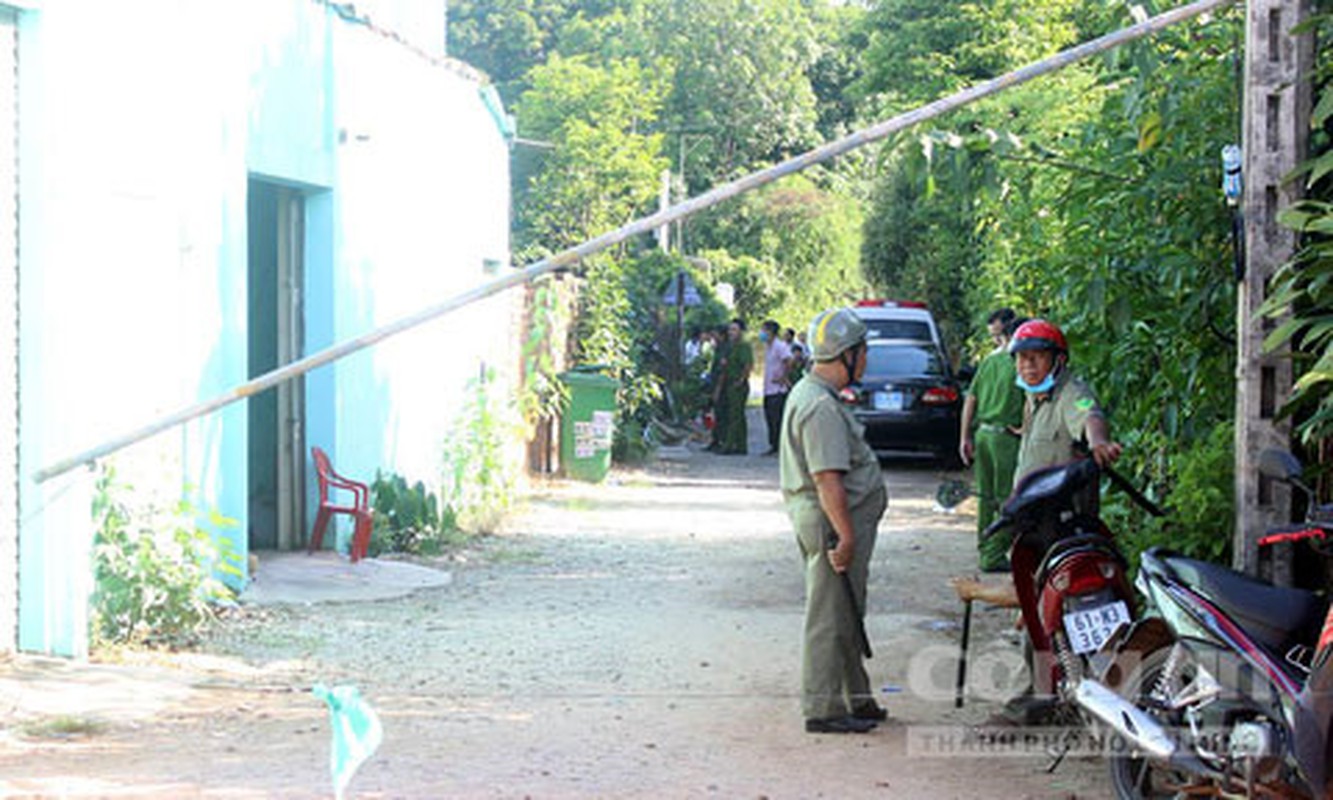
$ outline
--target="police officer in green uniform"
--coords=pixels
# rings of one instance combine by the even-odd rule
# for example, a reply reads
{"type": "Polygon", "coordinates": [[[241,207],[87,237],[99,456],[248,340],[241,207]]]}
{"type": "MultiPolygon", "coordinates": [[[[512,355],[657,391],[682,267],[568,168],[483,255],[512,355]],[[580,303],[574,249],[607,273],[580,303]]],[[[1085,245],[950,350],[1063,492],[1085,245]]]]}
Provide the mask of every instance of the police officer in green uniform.
{"type": "Polygon", "coordinates": [[[746,406],[750,391],[749,381],[754,365],[754,354],[751,344],[744,337],[746,327],[742,318],[733,319],[728,328],[728,354],[720,375],[719,397],[726,423],[720,435],[718,452],[722,454],[745,455],[748,449],[748,425],[746,417],[746,406]]]}
{"type": "Polygon", "coordinates": [[[789,393],[780,435],[780,484],[805,567],[806,602],[801,677],[805,730],[814,733],[865,733],[888,715],[874,700],[859,645],[858,629],[865,605],[868,569],[880,520],[887,506],[887,492],[876,456],[863,439],[863,428],[838,397],[839,390],[860,379],[866,367],[866,326],[850,309],[842,308],[822,312],[813,320],[808,337],[815,365],[789,393]],[[856,603],[848,598],[841,573],[849,577],[856,603]]]}
{"type": "MultiPolygon", "coordinates": [[[[961,415],[959,454],[964,464],[973,464],[978,501],[977,528],[979,535],[994,520],[1000,505],[1011,493],[1019,449],[1024,407],[1024,392],[1016,385],[1014,360],[1007,350],[1010,332],[1008,327],[1015,319],[1014,311],[1006,308],[993,312],[988,319],[988,329],[997,348],[982,360],[971,382],[961,415]]],[[[978,538],[979,566],[984,572],[1008,571],[1007,554],[1011,537],[1001,534],[982,540],[978,538]]]]}

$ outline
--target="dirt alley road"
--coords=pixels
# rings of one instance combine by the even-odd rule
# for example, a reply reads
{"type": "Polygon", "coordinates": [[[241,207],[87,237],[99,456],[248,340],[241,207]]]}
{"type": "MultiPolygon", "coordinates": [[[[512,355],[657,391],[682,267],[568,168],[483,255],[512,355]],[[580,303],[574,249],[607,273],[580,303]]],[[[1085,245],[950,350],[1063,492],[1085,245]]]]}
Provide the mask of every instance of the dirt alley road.
{"type": "MultiPolygon", "coordinates": [[[[868,629],[877,654],[870,664],[872,681],[895,720],[866,736],[814,736],[803,733],[797,695],[803,588],[800,564],[776,489],[777,459],[677,452],[641,470],[617,471],[602,486],[556,482],[540,487],[505,532],[444,563],[454,582],[398,600],[253,609],[224,622],[201,653],[167,657],[132,656],[129,664],[72,665],[17,658],[0,664],[0,771],[0,797],[330,797],[328,714],[308,690],[313,683],[355,683],[382,717],[385,742],[354,778],[347,796],[363,798],[820,798],[1096,798],[1110,795],[1101,763],[1070,758],[1051,775],[1044,756],[921,753],[924,729],[980,722],[999,706],[981,698],[955,711],[951,695],[962,608],[945,581],[975,565],[971,504],[952,517],[932,509],[939,471],[893,462],[884,468],[891,498],[872,567],[868,629]],[[32,700],[42,691],[66,700],[62,712],[96,720],[94,731],[59,732],[4,698],[4,685],[32,700]],[[96,709],[83,711],[77,687],[96,692],[96,709]]],[[[986,663],[985,653],[1017,653],[1003,637],[1012,615],[978,607],[973,622],[973,661],[986,663]]],[[[760,451],[760,418],[752,413],[752,451],[760,451]]]]}

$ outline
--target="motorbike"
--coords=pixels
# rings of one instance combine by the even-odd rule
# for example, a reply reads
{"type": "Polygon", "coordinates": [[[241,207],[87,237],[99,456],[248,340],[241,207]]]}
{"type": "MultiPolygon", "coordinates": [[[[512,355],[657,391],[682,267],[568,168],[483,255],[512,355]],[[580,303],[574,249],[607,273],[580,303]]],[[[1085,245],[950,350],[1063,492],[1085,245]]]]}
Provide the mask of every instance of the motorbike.
{"type": "MultiPolygon", "coordinates": [[[[1117,796],[1125,800],[1154,797],[1217,796],[1332,798],[1330,724],[1333,714],[1333,614],[1326,597],[1304,589],[1279,587],[1224,567],[1155,548],[1144,552],[1136,584],[1145,601],[1144,615],[1103,649],[1112,655],[1102,675],[1082,677],[1075,690],[1076,703],[1092,718],[1119,736],[1110,756],[1110,776],[1117,796]]],[[[1333,506],[1317,506],[1314,493],[1300,480],[1301,466],[1292,455],[1272,450],[1261,454],[1260,472],[1303,491],[1307,497],[1306,524],[1297,528],[1271,531],[1259,543],[1264,547],[1280,541],[1304,542],[1322,556],[1333,555],[1333,506]]]]}
{"type": "MultiPolygon", "coordinates": [[[[1115,544],[1114,536],[1099,517],[1076,510],[1075,498],[1085,491],[1095,491],[1103,474],[1112,475],[1114,470],[1103,470],[1089,457],[1033,472],[1021,480],[995,520],[981,535],[986,538],[1007,529],[1014,534],[1010,555],[1011,574],[1030,646],[1034,696],[1054,719],[1080,723],[1081,719],[1071,693],[1082,676],[1098,669],[1103,648],[1117,632],[1136,618],[1136,602],[1127,574],[1127,562],[1115,544]]],[[[1157,514],[1162,512],[1125,482],[1135,499],[1148,504],[1157,514]]],[[[1116,474],[1117,483],[1125,480],[1116,474]]]]}

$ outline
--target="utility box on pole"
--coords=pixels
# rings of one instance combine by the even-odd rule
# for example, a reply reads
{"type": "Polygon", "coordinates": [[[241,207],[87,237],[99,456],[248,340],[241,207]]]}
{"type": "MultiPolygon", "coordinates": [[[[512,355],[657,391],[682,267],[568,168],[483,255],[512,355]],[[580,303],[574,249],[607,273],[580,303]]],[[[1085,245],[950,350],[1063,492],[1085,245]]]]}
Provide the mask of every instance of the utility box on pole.
{"type": "MultiPolygon", "coordinates": [[[[1302,197],[1300,180],[1283,181],[1306,157],[1312,97],[1309,77],[1314,62],[1311,34],[1293,35],[1292,29],[1310,16],[1310,0],[1248,0],[1243,111],[1244,193],[1243,197],[1245,265],[1238,286],[1236,452],[1235,498],[1237,513],[1232,562],[1237,568],[1253,574],[1260,570],[1257,541],[1268,527],[1289,522],[1291,497],[1287,487],[1259,476],[1257,467],[1260,454],[1266,447],[1289,448],[1290,423],[1277,417],[1292,388],[1292,365],[1285,353],[1264,354],[1263,341],[1276,323],[1259,315],[1273,272],[1296,253],[1296,233],[1277,224],[1278,213],[1302,197]]],[[[1278,551],[1273,561],[1273,580],[1290,584],[1290,556],[1278,551]]]]}

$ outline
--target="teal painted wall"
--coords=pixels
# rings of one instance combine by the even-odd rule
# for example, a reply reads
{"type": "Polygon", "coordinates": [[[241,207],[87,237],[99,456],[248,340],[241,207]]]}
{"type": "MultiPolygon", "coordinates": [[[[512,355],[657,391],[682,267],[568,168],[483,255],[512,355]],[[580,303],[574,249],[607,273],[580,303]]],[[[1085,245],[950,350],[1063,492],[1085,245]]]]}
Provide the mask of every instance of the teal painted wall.
{"type": "MultiPolygon", "coordinates": [[[[473,82],[307,0],[182,3],[162,1],[130,4],[50,4],[25,17],[22,35],[21,200],[22,349],[20,462],[25,476],[42,466],[244,382],[249,360],[247,182],[256,176],[298,188],[305,198],[305,323],[307,352],[348,338],[482,281],[486,259],[508,263],[508,151],[473,82]]],[[[340,470],[369,479],[378,467],[436,482],[442,435],[461,402],[460,389],[481,363],[517,364],[511,298],[502,298],[311,374],[307,380],[306,442],[329,450],[340,470]]],[[[39,486],[26,477],[21,488],[20,648],[78,656],[86,650],[91,477],[83,472],[39,486]]],[[[123,451],[112,458],[140,502],[171,503],[183,494],[236,520],[237,526],[216,532],[241,556],[247,551],[249,410],[240,403],[123,451]]]]}

